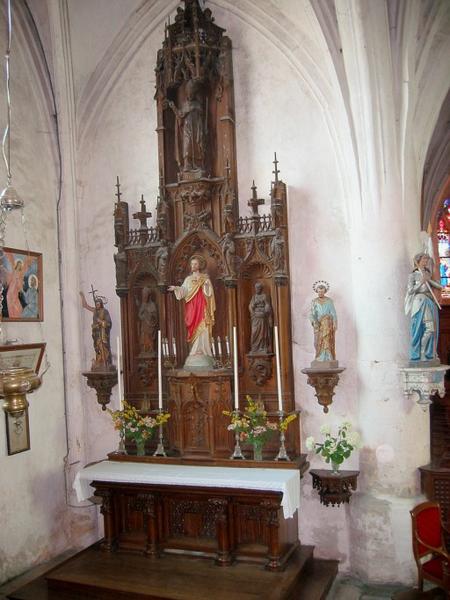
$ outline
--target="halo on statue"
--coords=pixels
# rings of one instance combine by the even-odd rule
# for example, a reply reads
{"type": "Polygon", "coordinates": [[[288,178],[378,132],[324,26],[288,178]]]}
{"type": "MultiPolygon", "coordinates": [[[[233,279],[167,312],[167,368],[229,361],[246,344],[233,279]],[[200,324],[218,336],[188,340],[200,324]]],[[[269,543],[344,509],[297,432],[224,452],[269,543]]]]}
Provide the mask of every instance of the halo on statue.
{"type": "Polygon", "coordinates": [[[200,270],[202,271],[206,268],[207,262],[206,264],[206,260],[202,255],[196,254],[195,254],[191,256],[189,260],[189,264],[193,261],[191,260],[196,260],[198,261],[200,270]]]}
{"type": "Polygon", "coordinates": [[[325,293],[329,291],[330,285],[327,281],[323,280],[319,280],[315,282],[314,283],[312,287],[313,291],[317,293],[317,289],[320,288],[325,288],[325,293]]]}

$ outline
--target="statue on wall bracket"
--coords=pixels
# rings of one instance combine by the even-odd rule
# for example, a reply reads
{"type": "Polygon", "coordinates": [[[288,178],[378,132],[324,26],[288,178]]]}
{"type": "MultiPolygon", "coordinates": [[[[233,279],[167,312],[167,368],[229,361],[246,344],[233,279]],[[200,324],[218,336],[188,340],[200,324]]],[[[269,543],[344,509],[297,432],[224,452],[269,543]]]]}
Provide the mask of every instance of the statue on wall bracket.
{"type": "Polygon", "coordinates": [[[190,351],[183,368],[187,370],[197,369],[208,370],[213,368],[214,361],[212,354],[212,330],[215,318],[215,303],[214,290],[210,278],[204,271],[206,266],[205,259],[199,255],[193,255],[190,260],[191,274],[187,276],[181,286],[169,286],[168,290],[175,293],[176,300],[185,300],[185,321],[187,332],[187,339],[190,345],[190,351]]]}
{"type": "Polygon", "coordinates": [[[409,352],[410,366],[438,366],[440,361],[437,355],[437,341],[439,326],[439,315],[438,311],[441,307],[433,290],[441,290],[442,286],[432,279],[433,265],[433,260],[427,252],[421,252],[414,256],[414,270],[409,274],[405,302],[405,314],[410,316],[410,343],[409,352]]]}
{"type": "MultiPolygon", "coordinates": [[[[404,393],[406,397],[418,396],[417,403],[425,412],[431,403],[431,398],[437,394],[442,398],[445,394],[444,376],[448,368],[448,365],[441,365],[437,352],[437,346],[439,326],[439,315],[438,311],[441,307],[436,292],[443,288],[440,284],[432,279],[432,275],[434,268],[434,262],[430,254],[425,250],[414,256],[414,268],[408,278],[407,288],[405,298],[405,314],[410,316],[410,332],[409,361],[406,366],[400,369],[403,376],[404,393]]],[[[430,240],[426,239],[427,245],[430,240]]],[[[429,237],[425,233],[425,238],[429,237]]]]}
{"type": "Polygon", "coordinates": [[[91,293],[93,297],[94,306],[90,306],[87,301],[83,292],[80,291],[81,303],[83,308],[93,313],[92,327],[92,336],[95,354],[94,358],[91,365],[91,371],[82,373],[87,379],[88,386],[95,389],[97,393],[97,400],[102,405],[102,410],[106,410],[106,406],[110,401],[111,392],[118,379],[117,371],[112,362],[112,358],[110,342],[110,334],[112,323],[109,312],[105,307],[106,299],[98,294],[91,284],[91,293]]]}
{"type": "Polygon", "coordinates": [[[310,321],[313,327],[314,333],[315,360],[311,363],[311,367],[328,367],[333,368],[338,367],[338,361],[336,360],[335,341],[335,333],[337,329],[337,316],[334,304],[332,299],[326,296],[329,286],[328,282],[322,281],[318,281],[313,284],[313,289],[317,294],[317,298],[312,300],[309,316],[310,321]]]}
{"type": "Polygon", "coordinates": [[[315,358],[311,363],[311,367],[301,371],[308,376],[307,383],[315,388],[316,398],[326,414],[332,402],[335,388],[339,381],[339,376],[345,369],[341,367],[336,359],[335,340],[335,335],[337,328],[337,315],[333,300],[326,296],[330,286],[328,282],[320,280],[313,283],[313,289],[317,295],[312,301],[309,315],[309,319],[313,327],[314,333],[315,358]]]}

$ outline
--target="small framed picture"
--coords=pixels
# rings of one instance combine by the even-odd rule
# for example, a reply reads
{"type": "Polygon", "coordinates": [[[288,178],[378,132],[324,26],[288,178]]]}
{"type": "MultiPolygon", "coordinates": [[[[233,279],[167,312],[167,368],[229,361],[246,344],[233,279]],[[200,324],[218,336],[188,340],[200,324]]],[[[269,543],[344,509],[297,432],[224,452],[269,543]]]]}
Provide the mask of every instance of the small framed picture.
{"type": "Polygon", "coordinates": [[[45,343],[35,343],[33,344],[9,345],[0,346],[0,372],[13,368],[27,368],[31,369],[38,375],[46,345],[45,343]]]}
{"type": "Polygon", "coordinates": [[[6,426],[7,449],[8,455],[12,455],[29,450],[30,448],[30,440],[29,423],[28,410],[26,410],[19,416],[15,416],[5,412],[6,426]]]}
{"type": "Polygon", "coordinates": [[[42,254],[34,252],[5,247],[0,249],[0,280],[3,285],[3,296],[2,321],[43,321],[43,287],[42,254]]]}

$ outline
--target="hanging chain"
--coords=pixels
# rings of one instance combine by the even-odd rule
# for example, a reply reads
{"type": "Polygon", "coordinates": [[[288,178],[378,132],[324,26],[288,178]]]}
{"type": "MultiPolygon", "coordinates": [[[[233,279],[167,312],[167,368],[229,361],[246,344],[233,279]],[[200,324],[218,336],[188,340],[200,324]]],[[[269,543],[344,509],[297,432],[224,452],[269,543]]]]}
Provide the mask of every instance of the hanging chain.
{"type": "Polygon", "coordinates": [[[5,58],[6,97],[7,101],[7,125],[4,131],[2,142],[2,153],[6,168],[8,181],[8,185],[10,185],[12,178],[10,164],[11,166],[11,147],[10,140],[11,118],[11,107],[10,84],[10,61],[11,43],[12,29],[11,6],[11,0],[7,0],[7,33],[8,43],[5,58]]]}

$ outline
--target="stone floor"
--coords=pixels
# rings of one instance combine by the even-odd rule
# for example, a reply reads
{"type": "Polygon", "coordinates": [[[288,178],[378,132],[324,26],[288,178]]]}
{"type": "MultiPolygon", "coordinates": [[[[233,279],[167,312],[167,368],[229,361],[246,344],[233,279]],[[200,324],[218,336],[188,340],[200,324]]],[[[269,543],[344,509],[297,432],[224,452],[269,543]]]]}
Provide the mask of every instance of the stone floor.
{"type": "Polygon", "coordinates": [[[383,600],[387,599],[396,600],[444,600],[445,596],[439,589],[429,587],[422,594],[418,590],[398,585],[389,585],[369,586],[355,579],[342,575],[337,577],[327,597],[327,600],[383,600]]]}

